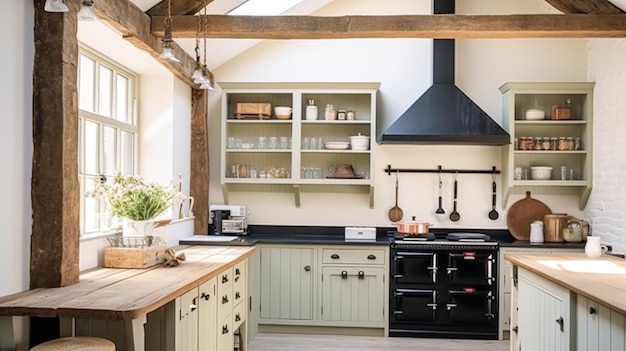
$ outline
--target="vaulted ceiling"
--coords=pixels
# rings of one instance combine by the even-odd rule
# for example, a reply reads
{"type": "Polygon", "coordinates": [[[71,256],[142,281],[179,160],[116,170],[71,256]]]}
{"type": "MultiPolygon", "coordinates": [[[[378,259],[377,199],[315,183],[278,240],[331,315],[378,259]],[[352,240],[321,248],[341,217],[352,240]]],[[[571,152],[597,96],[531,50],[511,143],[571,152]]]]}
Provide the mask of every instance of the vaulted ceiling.
{"type": "MultiPolygon", "coordinates": [[[[222,5],[222,11],[217,14],[208,11],[206,37],[226,39],[310,39],[333,38],[553,38],[626,38],[626,16],[622,9],[626,9],[626,0],[544,0],[561,14],[465,15],[338,16],[329,17],[311,16],[307,13],[285,16],[234,16],[224,15],[225,11],[243,2],[245,0],[171,0],[171,13],[174,23],[172,36],[181,43],[186,42],[189,46],[175,46],[177,57],[184,56],[180,65],[162,61],[163,65],[184,81],[193,86],[189,78],[194,69],[193,40],[197,35],[199,12],[206,7],[222,5]]],[[[121,32],[129,42],[156,57],[160,49],[160,40],[164,33],[164,21],[168,4],[167,0],[153,3],[157,0],[121,0],[116,2],[98,1],[94,3],[94,9],[103,20],[121,32]]],[[[309,2],[325,4],[332,0],[305,0],[309,2]]]]}

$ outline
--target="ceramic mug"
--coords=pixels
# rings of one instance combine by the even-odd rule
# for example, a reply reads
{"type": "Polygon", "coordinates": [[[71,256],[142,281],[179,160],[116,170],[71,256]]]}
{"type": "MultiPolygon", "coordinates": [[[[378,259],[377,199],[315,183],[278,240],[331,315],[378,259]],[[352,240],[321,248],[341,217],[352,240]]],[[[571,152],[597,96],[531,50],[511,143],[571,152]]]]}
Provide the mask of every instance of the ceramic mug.
{"type": "Polygon", "coordinates": [[[601,238],[597,236],[589,236],[586,243],[585,248],[585,253],[587,257],[594,258],[599,258],[600,256],[608,251],[608,247],[601,244],[601,238]]]}

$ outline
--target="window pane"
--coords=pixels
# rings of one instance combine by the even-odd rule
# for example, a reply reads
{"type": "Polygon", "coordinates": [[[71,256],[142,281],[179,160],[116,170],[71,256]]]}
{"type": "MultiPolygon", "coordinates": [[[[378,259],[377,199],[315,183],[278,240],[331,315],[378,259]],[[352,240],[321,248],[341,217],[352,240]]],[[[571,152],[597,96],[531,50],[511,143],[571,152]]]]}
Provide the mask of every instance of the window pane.
{"type": "Polygon", "coordinates": [[[134,155],[134,134],[128,132],[122,131],[121,140],[120,165],[120,173],[128,175],[134,175],[134,162],[135,164],[134,155]]]}
{"type": "Polygon", "coordinates": [[[116,119],[125,122],[130,123],[133,121],[129,120],[128,106],[128,99],[129,101],[128,93],[129,85],[128,79],[122,76],[116,75],[116,86],[116,119]]]}
{"type": "Polygon", "coordinates": [[[110,69],[100,65],[99,84],[99,114],[107,117],[111,117],[112,89],[112,75],[113,73],[110,69]]]}
{"type": "Polygon", "coordinates": [[[95,62],[91,59],[83,55],[80,55],[80,60],[79,65],[80,69],[79,74],[79,85],[78,89],[79,93],[79,108],[87,111],[94,112],[95,72],[95,62]]]}
{"type": "MultiPolygon", "coordinates": [[[[97,229],[96,220],[96,214],[98,211],[98,206],[99,200],[95,198],[83,196],[84,200],[84,206],[85,210],[84,217],[84,231],[88,233],[93,232],[97,229]]],[[[95,185],[92,177],[86,177],[84,186],[85,188],[85,192],[93,189],[95,185]]]]}
{"type": "Polygon", "coordinates": [[[89,121],[85,121],[85,126],[84,149],[84,163],[85,161],[84,169],[85,173],[90,174],[99,174],[99,159],[98,155],[99,133],[99,124],[89,121]]]}
{"type": "Polygon", "coordinates": [[[116,137],[116,128],[104,126],[103,154],[104,168],[104,174],[114,174],[116,169],[116,144],[117,146],[116,137]]]}

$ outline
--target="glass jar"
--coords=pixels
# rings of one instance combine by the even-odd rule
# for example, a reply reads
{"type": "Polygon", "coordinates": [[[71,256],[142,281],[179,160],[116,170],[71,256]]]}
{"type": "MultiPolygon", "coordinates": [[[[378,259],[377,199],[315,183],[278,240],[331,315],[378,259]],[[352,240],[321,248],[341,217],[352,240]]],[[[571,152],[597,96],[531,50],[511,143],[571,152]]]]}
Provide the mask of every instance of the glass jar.
{"type": "Polygon", "coordinates": [[[573,137],[567,137],[566,140],[567,140],[568,150],[575,150],[575,142],[573,137]]]}
{"type": "Polygon", "coordinates": [[[582,150],[581,138],[579,137],[575,137],[574,140],[574,150],[582,150]]]}
{"type": "Polygon", "coordinates": [[[352,110],[348,110],[346,114],[346,119],[349,120],[354,120],[355,118],[355,112],[352,110]]]}
{"type": "Polygon", "coordinates": [[[550,138],[551,150],[558,150],[558,138],[556,137],[552,137],[550,138]]]}
{"type": "Polygon", "coordinates": [[[566,137],[559,137],[558,142],[558,150],[562,151],[567,150],[568,150],[569,146],[568,141],[567,143],[566,137]]]}
{"type": "Polygon", "coordinates": [[[551,150],[551,146],[550,139],[549,137],[543,137],[542,140],[542,150],[551,150]]]}
{"type": "Polygon", "coordinates": [[[534,142],[532,137],[521,137],[520,140],[519,149],[522,150],[533,150],[534,148],[534,142]]]}
{"type": "Polygon", "coordinates": [[[534,150],[542,150],[542,138],[540,137],[535,137],[534,142],[534,150]]]}
{"type": "Polygon", "coordinates": [[[333,104],[328,104],[326,105],[325,114],[325,120],[336,120],[337,118],[336,112],[335,108],[333,104]]]}
{"type": "Polygon", "coordinates": [[[346,115],[347,111],[345,110],[338,110],[337,113],[337,119],[340,120],[346,120],[346,115]]]}

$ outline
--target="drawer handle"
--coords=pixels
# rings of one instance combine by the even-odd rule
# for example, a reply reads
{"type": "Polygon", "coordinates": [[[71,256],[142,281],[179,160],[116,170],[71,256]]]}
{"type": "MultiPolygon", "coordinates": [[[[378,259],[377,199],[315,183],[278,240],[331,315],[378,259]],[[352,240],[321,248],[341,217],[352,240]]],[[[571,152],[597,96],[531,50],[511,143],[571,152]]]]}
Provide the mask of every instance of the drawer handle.
{"type": "Polygon", "coordinates": [[[311,267],[307,265],[307,266],[304,267],[304,269],[307,273],[308,272],[311,270],[311,267]]]}
{"type": "Polygon", "coordinates": [[[229,302],[228,297],[228,295],[227,297],[226,295],[222,297],[222,304],[227,304],[229,302]]]}
{"type": "Polygon", "coordinates": [[[347,279],[348,275],[347,271],[342,271],[341,274],[341,278],[343,279],[347,279]]]}
{"type": "Polygon", "coordinates": [[[227,274],[226,274],[222,276],[222,283],[227,283],[229,280],[227,274]]]}
{"type": "Polygon", "coordinates": [[[207,301],[210,299],[210,295],[203,292],[200,297],[201,298],[205,299],[207,301]]]}
{"type": "Polygon", "coordinates": [[[589,314],[593,315],[594,314],[596,313],[596,309],[594,307],[590,307],[589,310],[589,314]]]}
{"type": "Polygon", "coordinates": [[[559,324],[560,330],[562,333],[564,330],[564,321],[563,317],[558,317],[560,318],[556,319],[557,324],[559,324]]]}
{"type": "Polygon", "coordinates": [[[222,334],[227,334],[229,333],[228,326],[226,325],[225,324],[222,328],[222,334]]]}
{"type": "Polygon", "coordinates": [[[237,322],[241,320],[240,314],[238,312],[235,316],[235,321],[237,322]]]}
{"type": "Polygon", "coordinates": [[[235,295],[235,299],[239,299],[240,297],[240,292],[236,292],[235,295]]]}
{"type": "Polygon", "coordinates": [[[367,259],[370,260],[375,260],[376,258],[376,256],[372,254],[371,254],[367,256],[367,259]]]}
{"type": "Polygon", "coordinates": [[[331,257],[331,259],[338,259],[341,257],[337,254],[333,254],[329,257],[331,257]]]}

